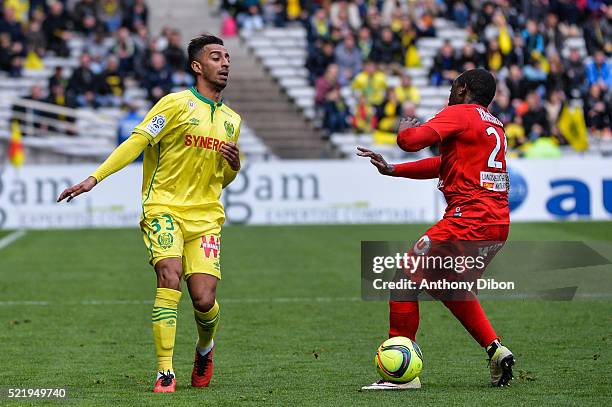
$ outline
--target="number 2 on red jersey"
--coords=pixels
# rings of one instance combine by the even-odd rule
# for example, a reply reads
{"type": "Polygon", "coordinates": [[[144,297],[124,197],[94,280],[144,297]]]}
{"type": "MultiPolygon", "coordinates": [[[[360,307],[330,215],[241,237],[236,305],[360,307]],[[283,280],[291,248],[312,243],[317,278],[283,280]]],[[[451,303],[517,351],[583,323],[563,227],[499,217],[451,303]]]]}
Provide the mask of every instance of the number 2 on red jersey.
{"type": "MultiPolygon", "coordinates": [[[[497,131],[493,126],[489,126],[486,130],[487,134],[490,136],[494,135],[496,140],[495,146],[489,155],[487,165],[491,168],[502,169],[504,164],[500,161],[496,160],[498,154],[501,149],[502,145],[502,138],[497,131]]],[[[504,151],[503,153],[505,158],[507,150],[507,142],[505,134],[503,134],[503,145],[504,151]]]]}

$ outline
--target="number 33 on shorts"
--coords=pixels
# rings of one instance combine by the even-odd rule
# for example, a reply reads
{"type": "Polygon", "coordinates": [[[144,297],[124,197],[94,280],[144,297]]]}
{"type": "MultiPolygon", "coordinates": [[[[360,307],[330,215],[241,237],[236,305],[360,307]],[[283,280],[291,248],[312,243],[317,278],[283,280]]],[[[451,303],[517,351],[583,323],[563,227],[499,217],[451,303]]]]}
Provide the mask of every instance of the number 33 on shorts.
{"type": "Polygon", "coordinates": [[[153,265],[162,259],[172,257],[182,257],[183,253],[183,237],[179,226],[171,214],[160,214],[158,215],[148,216],[140,221],[140,223],[143,234],[143,238],[148,250],[149,261],[153,265]]]}

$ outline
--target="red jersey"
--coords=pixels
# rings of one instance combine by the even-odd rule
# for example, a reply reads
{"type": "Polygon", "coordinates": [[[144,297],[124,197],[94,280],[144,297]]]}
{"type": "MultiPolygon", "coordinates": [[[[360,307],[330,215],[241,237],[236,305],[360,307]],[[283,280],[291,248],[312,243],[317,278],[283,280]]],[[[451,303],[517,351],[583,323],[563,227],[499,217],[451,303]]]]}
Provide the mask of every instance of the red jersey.
{"type": "Polygon", "coordinates": [[[509,224],[508,194],[509,184],[505,156],[507,145],[502,123],[483,106],[475,104],[460,104],[447,107],[423,125],[433,129],[440,137],[440,147],[441,159],[438,188],[442,191],[447,202],[447,206],[444,217],[471,219],[478,219],[480,224],[509,224]]]}

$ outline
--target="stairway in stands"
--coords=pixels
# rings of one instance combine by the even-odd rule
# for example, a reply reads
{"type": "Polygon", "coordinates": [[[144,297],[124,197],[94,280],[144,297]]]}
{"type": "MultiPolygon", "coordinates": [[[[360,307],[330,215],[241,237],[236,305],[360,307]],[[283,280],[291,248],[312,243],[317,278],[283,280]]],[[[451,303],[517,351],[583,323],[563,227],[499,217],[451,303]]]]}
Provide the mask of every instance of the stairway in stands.
{"type": "Polygon", "coordinates": [[[224,96],[231,102],[231,106],[245,119],[261,140],[280,158],[321,158],[327,155],[327,143],[321,139],[321,135],[304,116],[283,91],[280,85],[275,82],[264,70],[253,55],[249,53],[246,46],[237,38],[224,40],[230,53],[232,64],[228,88],[224,91],[224,96]]]}

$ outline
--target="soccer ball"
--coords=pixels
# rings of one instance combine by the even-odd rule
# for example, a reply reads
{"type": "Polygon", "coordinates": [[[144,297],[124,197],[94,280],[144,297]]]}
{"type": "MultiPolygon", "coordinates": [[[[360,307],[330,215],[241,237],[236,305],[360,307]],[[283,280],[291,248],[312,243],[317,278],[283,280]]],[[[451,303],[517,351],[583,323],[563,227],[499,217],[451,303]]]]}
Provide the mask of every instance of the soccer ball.
{"type": "Polygon", "coordinates": [[[382,343],[378,349],[375,356],[375,363],[377,371],[384,380],[399,383],[406,383],[411,381],[417,377],[422,370],[423,360],[422,353],[418,345],[410,339],[402,336],[398,336],[389,339],[382,343]]]}

